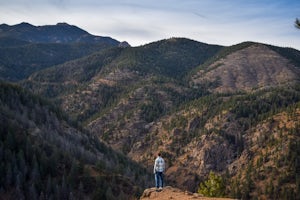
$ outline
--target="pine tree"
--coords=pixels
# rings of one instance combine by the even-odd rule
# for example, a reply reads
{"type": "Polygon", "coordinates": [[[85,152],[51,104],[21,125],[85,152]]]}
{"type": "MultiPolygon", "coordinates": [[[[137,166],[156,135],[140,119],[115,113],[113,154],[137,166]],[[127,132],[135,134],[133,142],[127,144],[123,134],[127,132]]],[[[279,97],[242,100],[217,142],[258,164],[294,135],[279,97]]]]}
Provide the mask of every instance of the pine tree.
{"type": "Polygon", "coordinates": [[[71,188],[75,188],[78,174],[79,171],[78,166],[76,160],[74,160],[73,159],[72,164],[69,174],[68,178],[68,182],[71,187],[71,188]]]}
{"type": "Polygon", "coordinates": [[[23,185],[25,180],[24,177],[20,171],[17,175],[16,179],[16,183],[15,184],[17,188],[20,187],[18,188],[23,189],[23,185]]]}
{"type": "Polygon", "coordinates": [[[224,196],[225,190],[225,185],[223,180],[221,176],[216,175],[215,173],[211,171],[209,174],[208,180],[201,183],[200,182],[200,186],[197,192],[206,196],[213,197],[220,197],[224,196]]]}
{"type": "Polygon", "coordinates": [[[71,193],[70,191],[69,196],[69,200],[76,200],[75,196],[72,191],[71,193]]]}
{"type": "Polygon", "coordinates": [[[15,150],[16,146],[16,143],[15,136],[12,132],[8,132],[6,139],[6,143],[5,141],[7,148],[8,148],[12,150],[15,150]]]}
{"type": "Polygon", "coordinates": [[[52,183],[51,178],[52,177],[48,176],[46,188],[46,194],[49,196],[52,192],[52,183]]]}
{"type": "Polygon", "coordinates": [[[44,191],[42,191],[39,197],[39,200],[46,200],[46,198],[43,192],[44,191]]]}
{"type": "Polygon", "coordinates": [[[39,184],[40,184],[41,180],[40,172],[39,167],[39,165],[36,157],[34,154],[33,163],[33,168],[31,172],[31,179],[32,183],[39,184]]]}
{"type": "Polygon", "coordinates": [[[61,199],[61,189],[59,185],[57,184],[56,183],[55,190],[55,199],[61,199]]]}
{"type": "Polygon", "coordinates": [[[5,187],[8,188],[12,185],[13,181],[12,179],[13,179],[12,169],[11,167],[11,163],[8,163],[6,167],[6,180],[5,187]]]}
{"type": "Polygon", "coordinates": [[[84,195],[84,189],[83,184],[80,180],[78,191],[78,199],[83,199],[84,195]]]}
{"type": "Polygon", "coordinates": [[[24,196],[22,188],[21,189],[18,185],[16,188],[16,190],[13,196],[14,196],[14,199],[23,200],[25,199],[25,196],[24,196]]]}
{"type": "Polygon", "coordinates": [[[38,200],[38,194],[36,190],[36,188],[34,184],[31,184],[30,188],[29,186],[29,195],[30,199],[34,200],[38,200]]]}
{"type": "Polygon", "coordinates": [[[66,182],[65,177],[63,174],[62,182],[61,191],[61,195],[62,199],[68,199],[68,196],[69,192],[66,182]]]}
{"type": "Polygon", "coordinates": [[[24,154],[23,150],[20,150],[18,153],[17,157],[18,165],[19,169],[23,175],[25,175],[27,170],[26,164],[24,156],[24,154]]]}
{"type": "Polygon", "coordinates": [[[107,187],[109,188],[107,189],[105,195],[107,200],[108,199],[113,200],[117,198],[113,195],[113,193],[111,187],[107,187]]]}

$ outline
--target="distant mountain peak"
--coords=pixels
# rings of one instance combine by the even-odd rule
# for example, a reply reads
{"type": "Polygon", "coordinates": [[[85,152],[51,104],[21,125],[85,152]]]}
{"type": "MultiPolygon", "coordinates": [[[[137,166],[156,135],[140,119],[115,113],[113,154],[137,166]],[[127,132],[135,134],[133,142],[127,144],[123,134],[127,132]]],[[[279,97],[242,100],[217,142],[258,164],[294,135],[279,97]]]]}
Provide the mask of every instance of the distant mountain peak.
{"type": "Polygon", "coordinates": [[[14,26],[21,26],[34,27],[33,25],[26,22],[22,22],[16,25],[14,26]]]}
{"type": "Polygon", "coordinates": [[[130,47],[130,44],[126,41],[122,41],[124,42],[120,42],[118,46],[122,48],[130,47]]]}
{"type": "Polygon", "coordinates": [[[93,35],[82,29],[76,26],[69,24],[65,22],[60,22],[55,25],[51,25],[35,26],[30,24],[26,22],[22,22],[22,23],[15,25],[10,26],[5,24],[0,25],[0,37],[9,37],[17,39],[31,42],[36,43],[78,43],[101,44],[106,44],[110,46],[118,46],[120,42],[112,38],[108,37],[97,36],[93,35]]]}
{"type": "Polygon", "coordinates": [[[70,26],[68,23],[64,22],[60,22],[55,25],[59,26],[70,26]]]}

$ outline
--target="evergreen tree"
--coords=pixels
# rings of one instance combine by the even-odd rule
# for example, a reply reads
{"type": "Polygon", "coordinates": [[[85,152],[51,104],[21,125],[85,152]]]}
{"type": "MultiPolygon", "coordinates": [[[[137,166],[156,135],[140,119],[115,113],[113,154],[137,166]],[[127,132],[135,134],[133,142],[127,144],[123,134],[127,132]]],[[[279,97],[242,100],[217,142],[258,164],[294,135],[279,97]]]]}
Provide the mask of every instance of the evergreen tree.
{"type": "Polygon", "coordinates": [[[7,189],[12,185],[13,181],[13,176],[12,172],[11,163],[8,163],[6,167],[6,179],[5,188],[7,188],[7,189]]]}
{"type": "Polygon", "coordinates": [[[80,181],[78,188],[78,199],[83,199],[84,195],[84,187],[82,182],[80,181]]]}
{"type": "Polygon", "coordinates": [[[116,199],[116,198],[113,193],[111,187],[107,187],[109,188],[107,189],[105,194],[106,198],[107,199],[112,200],[116,199]]]}
{"type": "Polygon", "coordinates": [[[17,157],[19,170],[20,170],[23,175],[26,175],[27,170],[26,161],[25,163],[24,153],[22,149],[18,152],[18,153],[17,157]]]}
{"type": "Polygon", "coordinates": [[[29,194],[28,192],[29,196],[28,197],[33,200],[38,200],[38,194],[36,188],[34,184],[31,184],[29,188],[29,194]]]}
{"type": "Polygon", "coordinates": [[[73,159],[72,164],[69,175],[68,176],[68,182],[70,186],[72,189],[75,188],[76,184],[77,178],[79,174],[79,172],[78,165],[75,159],[74,161],[73,159]]]}
{"type": "Polygon", "coordinates": [[[15,150],[16,146],[15,136],[12,132],[8,132],[6,139],[6,145],[9,149],[14,150],[15,150]]]}
{"type": "Polygon", "coordinates": [[[65,178],[64,174],[62,179],[61,194],[61,198],[64,199],[68,199],[68,196],[69,192],[65,178]]]}
{"type": "Polygon", "coordinates": [[[46,200],[46,198],[43,192],[44,191],[42,191],[39,197],[39,200],[46,200]]]}
{"type": "Polygon", "coordinates": [[[52,183],[51,178],[52,177],[48,176],[46,188],[46,194],[49,195],[52,193],[52,183]]]}
{"type": "Polygon", "coordinates": [[[32,183],[39,184],[40,184],[41,180],[40,172],[39,167],[38,161],[37,160],[36,155],[34,155],[33,162],[33,168],[31,172],[31,179],[32,183]]]}
{"type": "Polygon", "coordinates": [[[23,191],[23,189],[18,186],[17,185],[15,192],[14,196],[13,194],[14,198],[15,199],[20,200],[24,200],[25,198],[23,191]]]}
{"type": "Polygon", "coordinates": [[[202,194],[209,197],[220,197],[224,196],[225,192],[225,185],[223,180],[221,176],[216,175],[215,173],[211,171],[209,174],[208,180],[204,181],[205,182],[200,183],[200,186],[198,190],[198,193],[202,194]]]}

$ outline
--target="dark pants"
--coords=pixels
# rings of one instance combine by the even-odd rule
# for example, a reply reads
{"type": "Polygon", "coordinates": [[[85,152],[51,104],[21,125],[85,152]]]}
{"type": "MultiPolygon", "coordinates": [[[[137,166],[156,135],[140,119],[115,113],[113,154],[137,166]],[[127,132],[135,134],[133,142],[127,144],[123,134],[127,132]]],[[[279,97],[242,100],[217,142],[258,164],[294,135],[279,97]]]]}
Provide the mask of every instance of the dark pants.
{"type": "Polygon", "coordinates": [[[163,187],[164,183],[164,176],[163,172],[156,172],[155,175],[156,188],[163,187]]]}

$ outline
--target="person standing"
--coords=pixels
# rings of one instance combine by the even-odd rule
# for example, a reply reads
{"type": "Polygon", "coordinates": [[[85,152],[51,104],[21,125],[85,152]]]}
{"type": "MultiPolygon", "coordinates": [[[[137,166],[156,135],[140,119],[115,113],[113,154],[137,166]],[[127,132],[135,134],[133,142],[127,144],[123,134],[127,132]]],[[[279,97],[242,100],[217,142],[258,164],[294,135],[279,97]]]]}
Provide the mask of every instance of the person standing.
{"type": "Polygon", "coordinates": [[[154,168],[155,180],[155,184],[157,189],[160,190],[163,188],[164,184],[164,176],[165,166],[165,162],[163,158],[162,158],[160,153],[158,153],[158,155],[156,159],[155,158],[154,168]]]}

